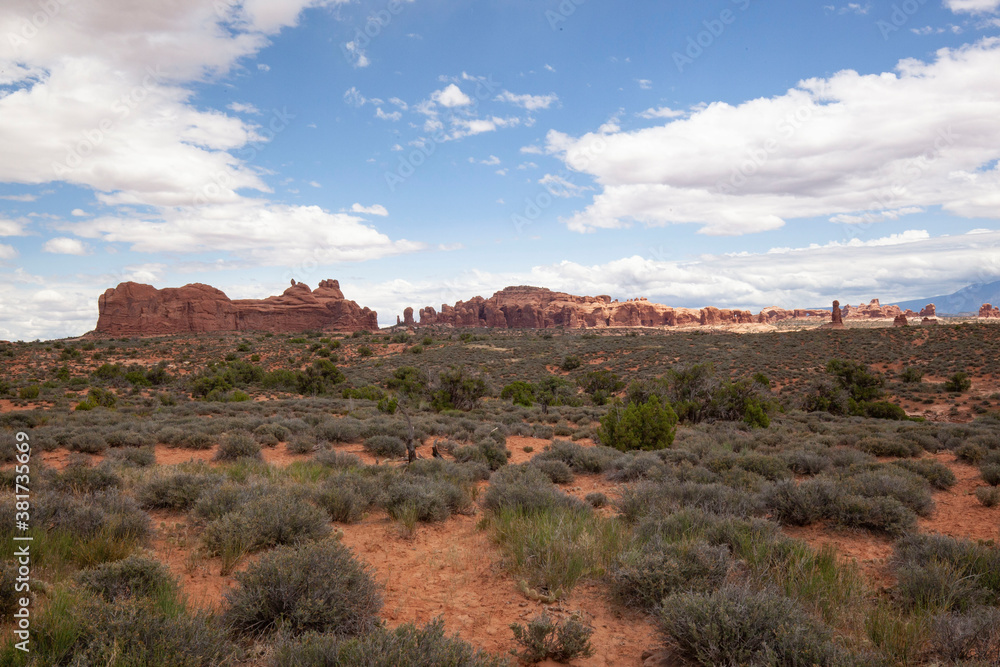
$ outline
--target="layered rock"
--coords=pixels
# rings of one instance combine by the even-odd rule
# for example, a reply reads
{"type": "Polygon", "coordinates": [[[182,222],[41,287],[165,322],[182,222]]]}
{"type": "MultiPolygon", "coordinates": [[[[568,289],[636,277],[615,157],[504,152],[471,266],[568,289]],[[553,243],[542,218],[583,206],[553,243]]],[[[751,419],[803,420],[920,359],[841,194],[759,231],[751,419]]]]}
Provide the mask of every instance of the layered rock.
{"type": "Polygon", "coordinates": [[[894,320],[894,327],[905,327],[909,325],[906,315],[901,313],[901,314],[897,316],[894,320]]]}
{"type": "Polygon", "coordinates": [[[127,282],[108,290],[99,297],[99,317],[95,333],[113,335],[150,335],[231,331],[267,331],[277,333],[289,333],[307,331],[351,331],[378,329],[377,313],[345,298],[337,280],[323,280],[315,290],[294,281],[281,295],[260,299],[231,300],[223,291],[205,284],[192,284],[177,288],[157,289],[149,285],[127,282]]]}
{"type": "Polygon", "coordinates": [[[919,312],[919,316],[923,318],[936,318],[936,308],[935,304],[929,304],[919,312]]]}
{"type": "Polygon", "coordinates": [[[769,324],[790,319],[800,319],[815,318],[828,319],[832,313],[826,310],[815,310],[803,309],[787,310],[776,306],[772,306],[763,309],[757,316],[757,322],[764,324],[769,324]]]}
{"type": "Polygon", "coordinates": [[[856,306],[844,305],[842,311],[844,319],[894,319],[902,313],[901,309],[895,305],[882,306],[878,299],[874,299],[868,304],[864,304],[856,306]]]}
{"type": "Polygon", "coordinates": [[[711,307],[700,310],[670,307],[649,302],[645,297],[619,302],[606,295],[592,296],[577,296],[535,287],[520,286],[505,288],[489,298],[475,297],[467,301],[460,301],[452,306],[442,305],[440,312],[431,307],[419,309],[420,325],[446,325],[456,327],[480,327],[542,329],[558,327],[584,328],[686,326],[701,326],[754,323],[756,319],[749,311],[725,310],[711,307]]]}
{"type": "Polygon", "coordinates": [[[995,307],[988,303],[982,305],[979,311],[978,317],[982,318],[1000,318],[1000,308],[995,307]]]}

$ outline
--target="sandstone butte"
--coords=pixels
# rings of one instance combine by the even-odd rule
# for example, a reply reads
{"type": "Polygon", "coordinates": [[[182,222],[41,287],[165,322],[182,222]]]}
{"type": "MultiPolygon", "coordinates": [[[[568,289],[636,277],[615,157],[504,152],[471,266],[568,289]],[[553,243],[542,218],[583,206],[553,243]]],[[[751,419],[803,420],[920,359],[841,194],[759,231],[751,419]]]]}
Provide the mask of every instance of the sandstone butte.
{"type": "Polygon", "coordinates": [[[231,300],[222,290],[203,284],[191,284],[178,288],[157,289],[149,285],[127,282],[109,289],[99,297],[99,317],[95,333],[111,335],[149,335],[233,331],[260,331],[282,333],[309,331],[337,331],[378,330],[377,313],[344,298],[337,280],[323,280],[314,291],[305,284],[292,281],[292,285],[280,295],[258,300],[231,300]]]}
{"type": "MultiPolygon", "coordinates": [[[[460,328],[468,327],[523,328],[543,329],[561,326],[571,328],[648,327],[699,326],[768,323],[799,317],[829,319],[831,312],[824,310],[786,310],[776,307],[766,308],[756,317],[750,311],[721,309],[710,307],[699,309],[675,308],[650,302],[644,297],[624,301],[612,300],[610,296],[577,296],[536,287],[519,286],[506,288],[487,298],[478,296],[452,305],[442,305],[440,313],[430,306],[419,310],[419,325],[447,325],[460,328]]],[[[405,321],[413,321],[411,312],[405,321]]]]}
{"type": "Polygon", "coordinates": [[[1000,308],[995,307],[988,303],[982,305],[979,311],[978,317],[982,318],[1000,318],[1000,308]]]}

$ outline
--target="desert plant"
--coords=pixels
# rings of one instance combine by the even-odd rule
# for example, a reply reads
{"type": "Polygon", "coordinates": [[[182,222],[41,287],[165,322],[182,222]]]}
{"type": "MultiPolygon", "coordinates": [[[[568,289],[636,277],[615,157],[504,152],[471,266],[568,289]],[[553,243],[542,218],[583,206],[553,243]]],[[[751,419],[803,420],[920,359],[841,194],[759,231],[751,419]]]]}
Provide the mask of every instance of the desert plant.
{"type": "Polygon", "coordinates": [[[701,540],[670,543],[655,539],[649,542],[640,542],[613,567],[609,573],[612,592],[618,601],[628,607],[636,607],[651,611],[658,607],[669,594],[685,591],[713,591],[723,583],[729,568],[730,558],[728,549],[723,546],[712,546],[701,540]]]}
{"type": "Polygon", "coordinates": [[[236,431],[227,434],[223,437],[213,457],[214,461],[234,461],[242,459],[262,460],[261,446],[248,431],[236,431]]]}
{"type": "Polygon", "coordinates": [[[978,487],[975,491],[975,495],[978,501],[985,507],[991,508],[1000,505],[1000,487],[978,487]]]}
{"type": "Polygon", "coordinates": [[[944,387],[946,391],[957,393],[963,393],[970,390],[972,385],[971,380],[967,373],[963,372],[957,372],[946,380],[944,387]]]}
{"type": "Polygon", "coordinates": [[[516,642],[521,646],[521,650],[512,649],[511,653],[524,662],[535,663],[551,658],[557,662],[567,662],[578,657],[590,657],[594,653],[589,639],[594,630],[582,622],[579,617],[573,616],[560,622],[544,613],[531,619],[526,626],[515,623],[510,626],[516,642]]]}
{"type": "Polygon", "coordinates": [[[86,588],[92,592],[101,595],[107,602],[114,602],[124,597],[168,597],[175,594],[176,584],[166,567],[158,561],[144,556],[132,555],[124,559],[109,563],[104,563],[93,569],[83,571],[76,578],[86,588]]]}
{"type": "Polygon", "coordinates": [[[603,444],[613,447],[621,451],[662,449],[670,446],[674,440],[677,421],[677,416],[670,405],[661,403],[657,396],[652,396],[643,404],[631,404],[625,405],[618,403],[612,406],[608,413],[602,420],[597,434],[603,444]]]}
{"type": "Polygon", "coordinates": [[[280,547],[266,554],[246,570],[236,575],[238,586],[225,594],[223,621],[237,635],[256,636],[281,631],[293,636],[309,631],[330,632],[340,636],[363,635],[377,628],[382,599],[378,587],[367,566],[356,560],[349,549],[336,540],[327,540],[298,547],[280,547]]]}

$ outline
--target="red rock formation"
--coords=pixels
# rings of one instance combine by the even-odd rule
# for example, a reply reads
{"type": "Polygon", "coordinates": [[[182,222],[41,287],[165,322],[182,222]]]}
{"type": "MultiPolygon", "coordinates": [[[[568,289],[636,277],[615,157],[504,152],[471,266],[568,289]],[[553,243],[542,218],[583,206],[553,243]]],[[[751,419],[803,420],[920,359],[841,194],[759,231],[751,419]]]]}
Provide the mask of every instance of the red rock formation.
{"type": "Polygon", "coordinates": [[[710,308],[700,310],[673,308],[650,302],[644,297],[623,301],[613,300],[607,294],[594,297],[572,295],[535,287],[520,286],[505,288],[489,298],[475,297],[466,302],[460,301],[453,306],[442,305],[440,313],[430,306],[419,310],[420,325],[438,324],[460,327],[528,328],[539,329],[558,327],[577,328],[691,326],[751,323],[756,320],[749,311],[725,310],[710,308]]]}
{"type": "Polygon", "coordinates": [[[904,314],[899,314],[901,315],[896,316],[894,320],[894,327],[905,327],[909,325],[907,318],[904,314]]]}
{"type": "Polygon", "coordinates": [[[932,318],[936,317],[936,308],[935,304],[929,304],[921,310],[919,316],[921,317],[932,318]]]}
{"type": "Polygon", "coordinates": [[[822,318],[824,319],[830,317],[830,312],[825,310],[812,310],[802,309],[788,310],[775,306],[771,306],[762,310],[757,317],[757,322],[764,324],[772,324],[776,322],[791,319],[822,318]]]}
{"type": "Polygon", "coordinates": [[[853,307],[849,305],[845,305],[842,311],[844,319],[893,319],[903,313],[899,307],[894,305],[882,306],[878,299],[873,299],[870,303],[853,307]]]}
{"type": "Polygon", "coordinates": [[[193,284],[178,288],[157,289],[149,285],[127,282],[108,290],[99,297],[99,318],[95,332],[110,335],[150,335],[223,331],[247,331],[298,332],[310,330],[327,331],[352,331],[378,328],[377,313],[345,299],[337,280],[324,280],[314,292],[306,284],[293,282],[280,296],[272,296],[262,300],[231,300],[221,291],[205,284],[193,284]]]}
{"type": "Polygon", "coordinates": [[[411,327],[415,324],[413,316],[413,308],[407,307],[404,312],[403,324],[408,327],[411,327]]]}
{"type": "Polygon", "coordinates": [[[979,311],[979,318],[1000,318],[1000,308],[995,307],[988,303],[982,305],[979,311]]]}

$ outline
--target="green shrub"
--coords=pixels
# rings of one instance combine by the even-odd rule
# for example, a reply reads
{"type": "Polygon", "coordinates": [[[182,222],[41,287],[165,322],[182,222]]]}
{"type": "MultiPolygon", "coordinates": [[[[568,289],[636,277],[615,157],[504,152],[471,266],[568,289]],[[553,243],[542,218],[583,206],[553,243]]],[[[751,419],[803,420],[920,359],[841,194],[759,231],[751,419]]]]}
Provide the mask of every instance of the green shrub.
{"type": "Polygon", "coordinates": [[[298,547],[280,547],[266,554],[246,570],[235,575],[239,585],[225,594],[223,621],[237,634],[254,637],[278,631],[294,636],[308,631],[329,632],[341,636],[366,635],[378,626],[378,613],[383,603],[379,589],[368,567],[355,559],[350,550],[338,541],[327,540],[298,547]]]}
{"type": "Polygon", "coordinates": [[[284,638],[278,642],[268,667],[327,667],[335,665],[362,665],[368,667],[506,667],[508,663],[506,659],[474,648],[457,636],[445,637],[443,620],[439,618],[421,628],[410,624],[403,624],[393,630],[379,628],[362,636],[345,639],[332,634],[307,633],[292,639],[284,638]]]}
{"type": "Polygon", "coordinates": [[[839,651],[832,642],[831,633],[827,628],[811,620],[807,612],[790,599],[769,590],[757,591],[747,587],[727,587],[711,593],[678,593],[665,599],[658,618],[662,631],[676,642],[684,656],[703,665],[733,665],[756,664],[791,665],[837,665],[839,651]]]}
{"type": "Polygon", "coordinates": [[[533,460],[531,464],[536,467],[549,477],[551,481],[557,484],[566,484],[571,483],[574,479],[574,475],[571,469],[565,462],[557,460],[533,460]]]}
{"type": "Polygon", "coordinates": [[[483,496],[482,504],[485,509],[492,511],[507,509],[528,513],[560,506],[579,506],[579,501],[561,492],[545,474],[536,467],[528,465],[508,465],[495,472],[490,479],[490,484],[483,496]]]}
{"type": "Polygon", "coordinates": [[[712,546],[701,540],[689,541],[673,544],[658,540],[636,545],[609,573],[612,593],[619,602],[627,607],[651,611],[657,608],[668,595],[684,591],[711,591],[717,589],[724,581],[730,565],[729,550],[724,546],[712,546]]]}
{"type": "Polygon", "coordinates": [[[986,455],[988,451],[978,443],[966,442],[955,449],[955,454],[957,458],[973,465],[979,464],[986,455]]]}
{"type": "Polygon", "coordinates": [[[870,470],[861,470],[845,476],[841,479],[841,487],[844,492],[871,498],[884,496],[893,498],[921,516],[928,516],[933,509],[934,505],[929,486],[925,479],[896,466],[889,465],[870,470]]]}
{"type": "Polygon", "coordinates": [[[359,420],[351,418],[341,418],[322,422],[315,427],[315,433],[318,439],[336,443],[346,443],[355,441],[361,438],[362,428],[362,424],[359,420]]]}
{"type": "Polygon", "coordinates": [[[521,405],[529,408],[534,404],[535,388],[531,383],[522,381],[516,381],[503,387],[500,396],[506,400],[511,400],[514,405],[521,405]]]}
{"type": "Polygon", "coordinates": [[[790,480],[781,481],[771,486],[765,493],[765,503],[775,519],[783,524],[802,526],[811,524],[828,516],[839,492],[833,481],[823,479],[805,480],[800,485],[790,480]]]}
{"type": "Polygon", "coordinates": [[[559,460],[567,464],[576,474],[597,474],[607,471],[622,455],[619,451],[605,446],[585,447],[575,443],[563,440],[554,440],[545,451],[534,457],[534,461],[551,460],[559,460]]]}
{"type": "MultiPolygon", "coordinates": [[[[112,665],[124,667],[220,667],[236,665],[239,651],[227,638],[223,629],[213,616],[199,612],[190,614],[164,609],[154,601],[141,598],[118,599],[113,603],[60,591],[34,619],[32,625],[32,665],[112,665]]],[[[11,644],[9,649],[0,650],[0,664],[23,664],[22,657],[12,658],[16,652],[11,644]]]]}
{"type": "Polygon", "coordinates": [[[945,383],[945,390],[949,392],[959,393],[963,393],[970,390],[972,385],[971,380],[967,373],[963,372],[957,372],[948,379],[945,383]]]}
{"type": "Polygon", "coordinates": [[[142,506],[148,508],[186,510],[194,506],[205,490],[215,483],[213,476],[183,472],[174,472],[172,473],[160,473],[139,485],[135,494],[137,499],[142,506]]]}
{"type": "Polygon", "coordinates": [[[905,383],[920,383],[924,376],[924,370],[917,368],[908,366],[903,369],[900,375],[900,379],[905,383]]]}
{"type": "Polygon", "coordinates": [[[1000,610],[989,607],[976,607],[964,614],[950,613],[939,614],[931,620],[931,639],[932,653],[949,664],[1000,664],[1000,610]]]}
{"type": "Polygon", "coordinates": [[[284,545],[320,539],[329,534],[328,516],[325,511],[292,494],[286,488],[252,499],[214,520],[205,527],[202,538],[208,553],[223,557],[225,570],[236,564],[246,554],[277,545],[284,545]]]}
{"type": "Polygon", "coordinates": [[[975,496],[982,506],[990,508],[1000,505],[1000,487],[979,487],[975,489],[975,496]]]}
{"type": "MultiPolygon", "coordinates": [[[[946,582],[953,578],[958,585],[973,584],[981,591],[984,601],[993,605],[1000,600],[1000,549],[964,539],[958,539],[936,534],[911,534],[900,539],[895,546],[893,563],[897,570],[909,568],[926,570],[944,564],[948,569],[917,576],[932,577],[946,582]]],[[[943,596],[939,600],[946,600],[950,598],[943,596]]]]}
{"type": "Polygon", "coordinates": [[[448,409],[455,409],[467,411],[473,409],[481,398],[487,394],[486,382],[480,377],[467,377],[462,367],[455,366],[439,375],[440,387],[432,396],[432,405],[435,410],[440,411],[448,409]]]}
{"type": "Polygon", "coordinates": [[[69,449],[72,451],[91,454],[98,454],[104,452],[108,447],[108,443],[102,435],[98,433],[90,431],[84,431],[73,436],[69,442],[69,449]]]}
{"type": "Polygon", "coordinates": [[[384,492],[383,505],[391,517],[398,519],[406,515],[413,516],[416,521],[425,522],[445,521],[452,513],[465,511],[471,506],[472,500],[470,490],[444,479],[415,475],[398,477],[390,481],[384,492]]]}
{"type": "Polygon", "coordinates": [[[124,597],[168,597],[175,594],[176,584],[168,569],[160,562],[144,556],[133,555],[119,561],[102,564],[93,569],[82,571],[76,578],[85,588],[111,602],[115,602],[124,597]]]}
{"type": "Polygon", "coordinates": [[[677,416],[669,404],[662,404],[657,396],[651,396],[646,403],[623,405],[619,403],[613,405],[606,416],[602,419],[597,434],[602,443],[621,451],[642,450],[654,450],[667,448],[673,443],[677,421],[677,416]]]}
{"type": "Polygon", "coordinates": [[[156,462],[155,450],[151,447],[148,446],[144,447],[128,447],[111,450],[106,457],[106,461],[127,467],[134,468],[141,468],[154,466],[156,462]]]}
{"type": "Polygon", "coordinates": [[[957,482],[953,472],[945,465],[936,460],[928,459],[922,459],[920,460],[904,460],[892,462],[894,465],[922,476],[935,488],[943,490],[951,488],[957,482]]]}
{"type": "Polygon", "coordinates": [[[833,521],[843,527],[864,529],[874,532],[892,535],[901,535],[913,529],[916,524],[916,518],[913,512],[896,499],[882,496],[868,498],[851,494],[842,494],[837,497],[831,511],[833,521]]]}
{"type": "Polygon", "coordinates": [[[248,431],[236,431],[224,435],[213,457],[214,461],[234,461],[242,459],[263,460],[261,452],[261,446],[248,431]]]}
{"type": "Polygon", "coordinates": [[[336,469],[359,468],[363,466],[361,459],[355,455],[331,449],[329,450],[320,450],[313,455],[313,460],[322,465],[336,469]]]}
{"type": "Polygon", "coordinates": [[[924,564],[902,563],[896,567],[897,589],[899,596],[909,605],[919,610],[948,611],[954,610],[964,611],[980,601],[982,596],[979,586],[958,565],[938,560],[932,560],[924,564]]]}
{"type": "Polygon", "coordinates": [[[1000,464],[994,463],[985,463],[980,466],[980,473],[983,480],[988,484],[992,486],[996,486],[1000,485],[1000,464]]]}
{"type": "Polygon", "coordinates": [[[406,445],[403,440],[397,437],[389,435],[375,435],[364,440],[363,446],[365,450],[375,456],[394,458],[400,458],[407,455],[407,450],[406,445]]]}
{"type": "Polygon", "coordinates": [[[521,647],[520,651],[512,649],[511,653],[522,661],[533,664],[550,658],[563,664],[578,657],[590,657],[594,653],[589,639],[594,631],[577,617],[571,617],[560,622],[544,614],[532,618],[525,627],[516,623],[510,625],[515,640],[521,647]]]}
{"type": "Polygon", "coordinates": [[[609,501],[606,495],[601,492],[591,492],[586,495],[584,499],[587,504],[595,508],[601,508],[607,506],[609,501]]]}
{"type": "Polygon", "coordinates": [[[23,400],[33,400],[38,398],[40,394],[40,389],[39,385],[33,384],[20,388],[18,392],[18,397],[23,400]]]}
{"type": "Polygon", "coordinates": [[[315,494],[316,503],[328,512],[333,521],[344,523],[355,523],[363,518],[364,513],[378,504],[381,492],[378,480],[346,472],[341,472],[324,481],[315,494]]]}
{"type": "Polygon", "coordinates": [[[572,371],[581,368],[582,362],[579,356],[575,355],[566,355],[560,365],[562,370],[567,371],[572,371]]]}

